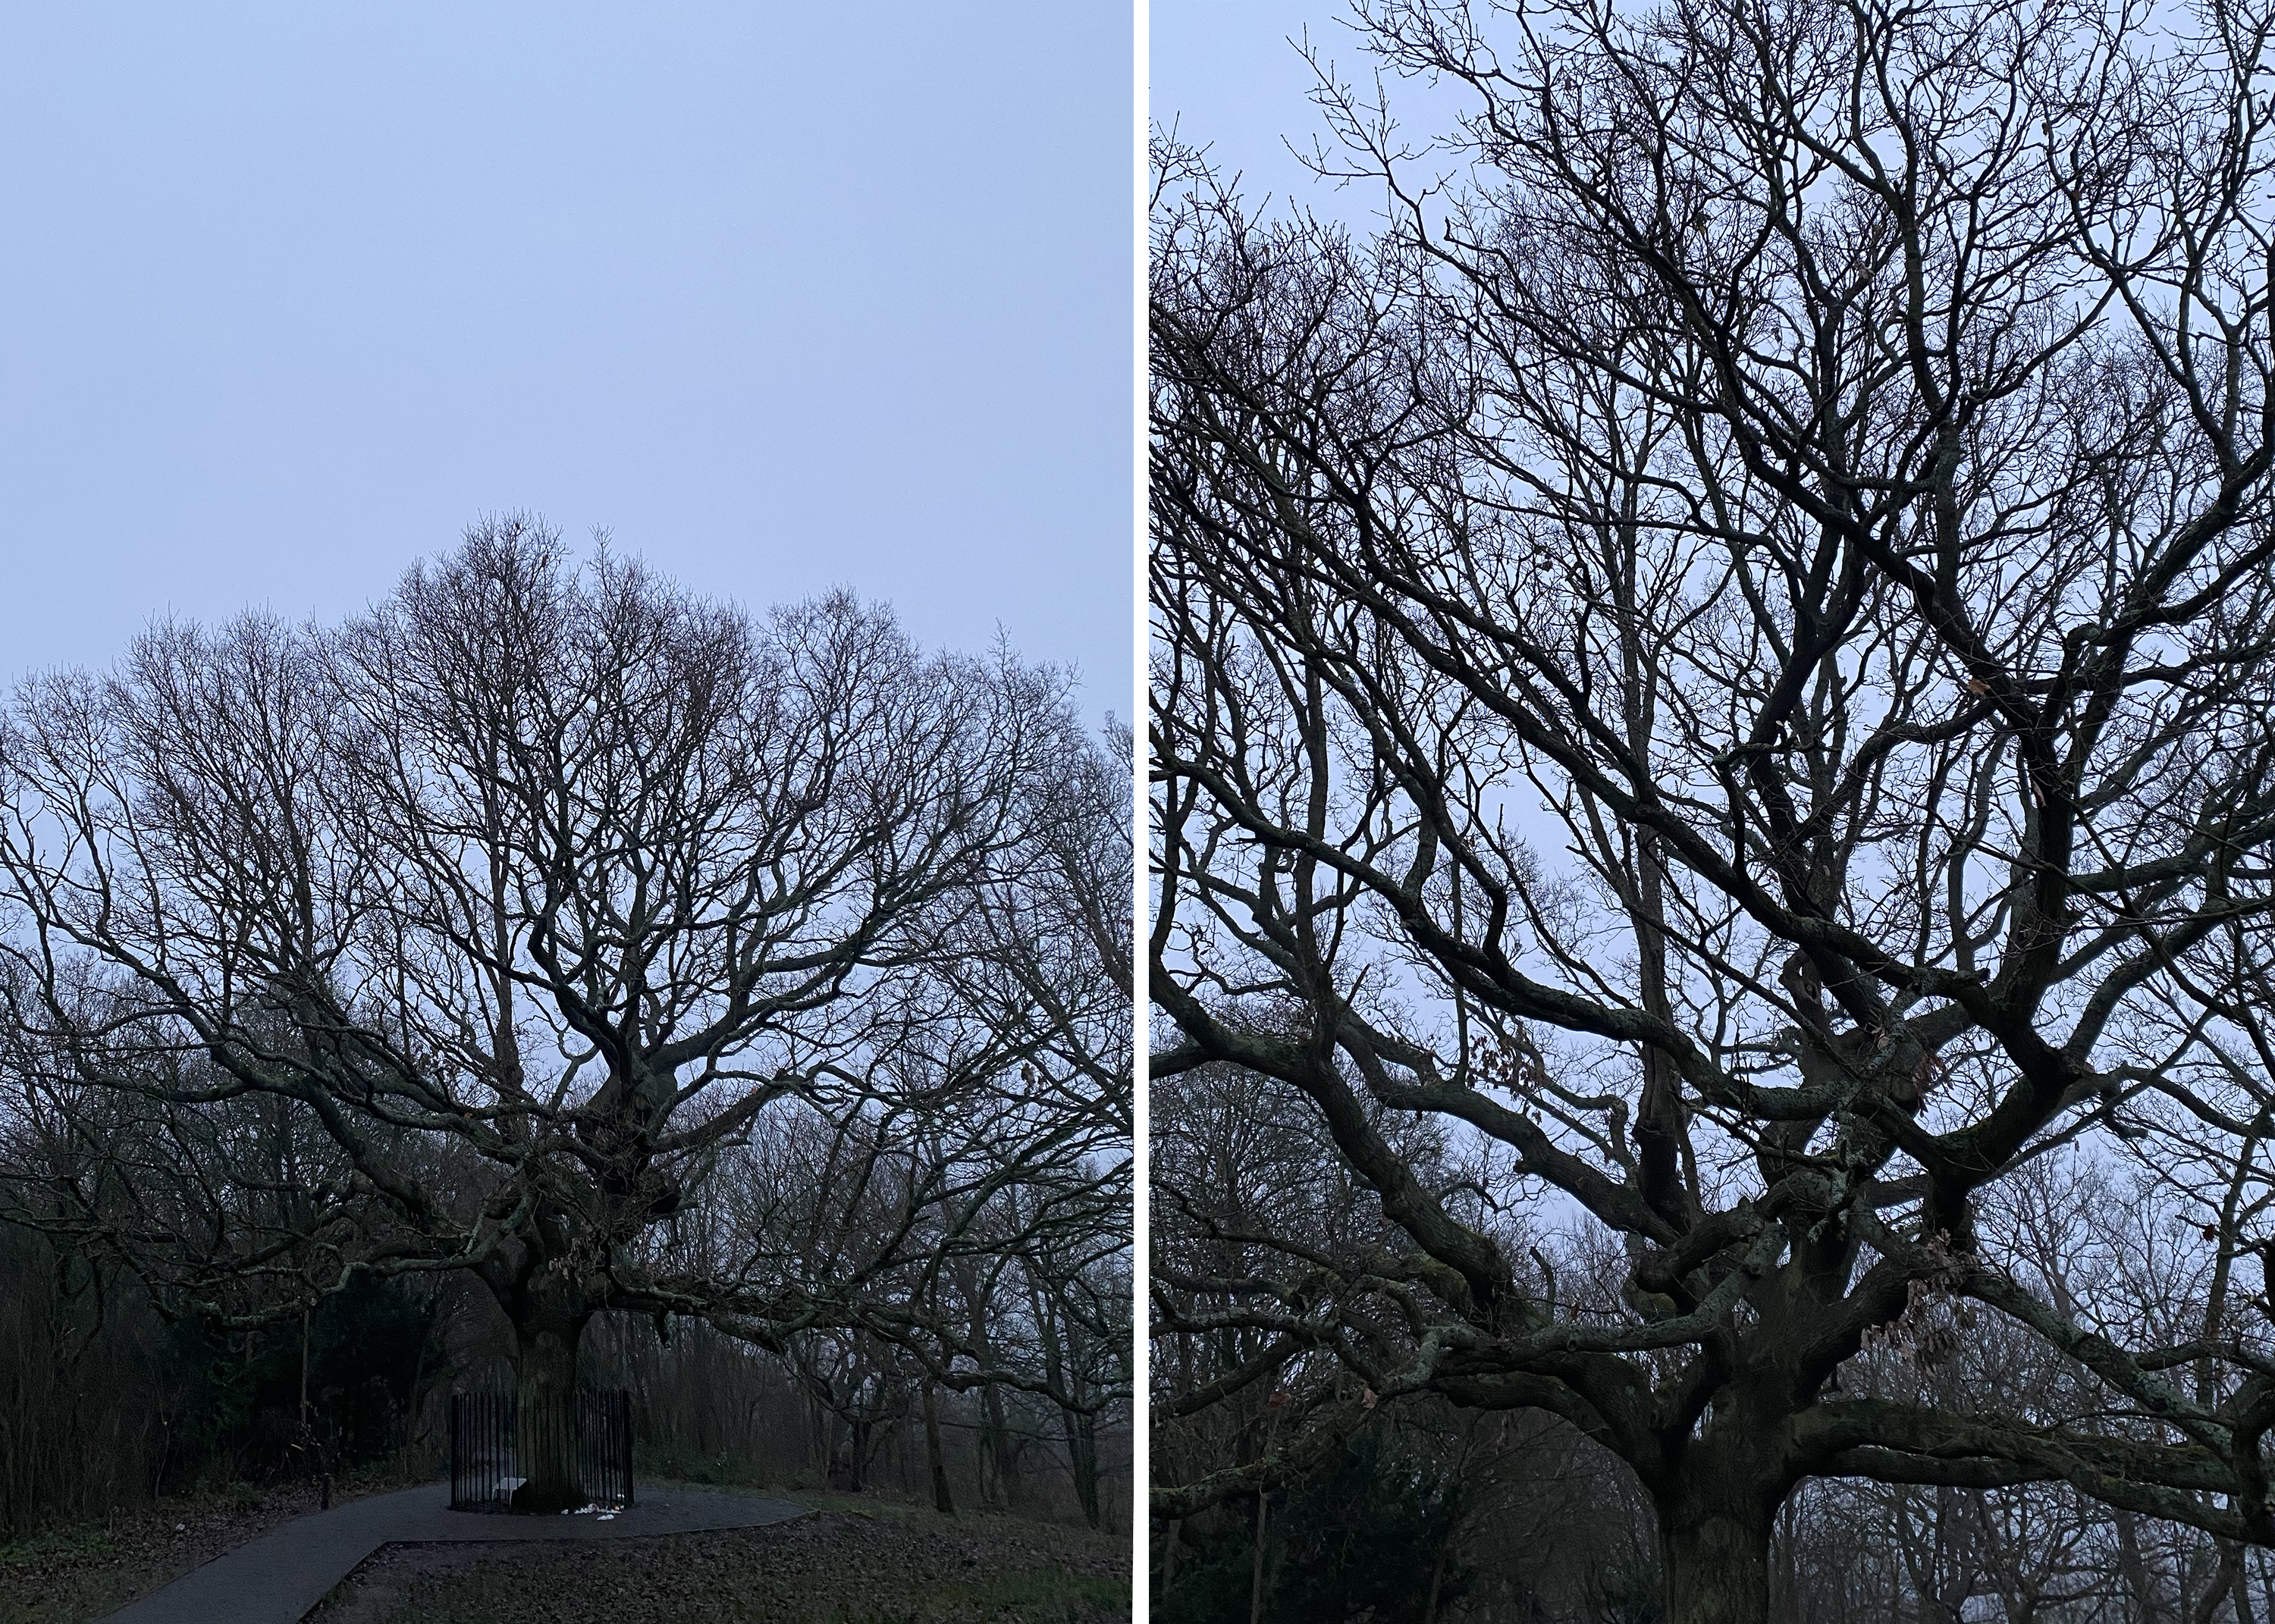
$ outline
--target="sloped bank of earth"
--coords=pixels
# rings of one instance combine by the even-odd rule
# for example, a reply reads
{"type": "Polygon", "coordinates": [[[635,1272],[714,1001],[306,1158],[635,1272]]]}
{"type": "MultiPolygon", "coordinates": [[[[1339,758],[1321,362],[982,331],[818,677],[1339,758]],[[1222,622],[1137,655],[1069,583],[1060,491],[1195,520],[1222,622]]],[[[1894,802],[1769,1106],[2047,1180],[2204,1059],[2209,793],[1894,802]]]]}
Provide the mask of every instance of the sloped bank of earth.
{"type": "Polygon", "coordinates": [[[679,1620],[765,1620],[772,1624],[1122,1624],[1130,1608],[1129,1545],[1124,1538],[1008,1518],[860,1511],[837,1502],[797,1521],[758,1529],[592,1543],[390,1546],[365,1561],[310,1618],[317,1624],[676,1624],[679,1620]]]}

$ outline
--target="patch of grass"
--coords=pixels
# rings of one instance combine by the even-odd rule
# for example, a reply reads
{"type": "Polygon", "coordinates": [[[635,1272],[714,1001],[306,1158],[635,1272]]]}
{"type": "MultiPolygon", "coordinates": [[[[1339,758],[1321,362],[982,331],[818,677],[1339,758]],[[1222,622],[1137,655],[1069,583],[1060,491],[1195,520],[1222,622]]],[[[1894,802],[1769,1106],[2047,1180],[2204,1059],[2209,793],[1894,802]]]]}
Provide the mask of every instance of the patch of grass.
{"type": "Polygon", "coordinates": [[[1063,1529],[1073,1537],[1088,1533],[1072,1524],[1040,1522],[1012,1514],[979,1507],[962,1507],[953,1518],[942,1516],[930,1502],[804,1490],[782,1491],[781,1497],[814,1510],[887,1522],[917,1530],[951,1533],[964,1529],[983,1534],[992,1530],[1019,1530],[1040,1528],[1063,1529]]]}
{"type": "Polygon", "coordinates": [[[24,1538],[0,1542],[0,1567],[26,1565],[57,1559],[82,1559],[109,1553],[116,1548],[116,1542],[108,1530],[93,1524],[44,1531],[24,1538]]]}
{"type": "Polygon", "coordinates": [[[738,1487],[772,1489],[781,1486],[757,1471],[753,1463],[743,1457],[723,1454],[714,1456],[676,1449],[639,1446],[635,1450],[634,1470],[636,1484],[651,1478],[706,1487],[738,1487]]]}
{"type": "Polygon", "coordinates": [[[59,1576],[33,1593],[20,1596],[0,1594],[0,1624],[79,1624],[105,1616],[141,1595],[145,1588],[118,1576],[75,1573],[59,1576]]]}
{"type": "MultiPolygon", "coordinates": [[[[668,1470],[660,1463],[636,1475],[636,1491],[684,1488],[782,1499],[815,1510],[913,1526],[923,1530],[1060,1528],[1077,1538],[1090,1532],[1073,1522],[1047,1522],[982,1506],[962,1505],[954,1519],[941,1516],[929,1500],[905,1499],[880,1493],[851,1494],[764,1479],[754,1472],[744,1473],[728,1469],[734,1475],[695,1477],[668,1470]]],[[[1119,1538],[1110,1532],[1103,1537],[1119,1538]]]]}
{"type": "Polygon", "coordinates": [[[841,1603],[838,1611],[809,1615],[814,1624],[938,1624],[944,1620],[1013,1618],[1025,1624],[1090,1624],[1091,1620],[1127,1618],[1131,1603],[1130,1582],[1116,1577],[1052,1569],[1028,1569],[994,1574],[974,1582],[941,1583],[911,1600],[866,1607],[841,1603]]]}

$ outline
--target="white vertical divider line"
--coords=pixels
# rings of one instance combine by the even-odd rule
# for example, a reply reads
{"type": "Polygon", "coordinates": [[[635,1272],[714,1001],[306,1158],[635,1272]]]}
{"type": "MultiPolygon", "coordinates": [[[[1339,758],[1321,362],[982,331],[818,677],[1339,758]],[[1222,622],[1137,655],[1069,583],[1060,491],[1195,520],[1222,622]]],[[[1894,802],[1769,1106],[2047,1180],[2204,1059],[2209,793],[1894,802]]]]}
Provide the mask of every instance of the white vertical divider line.
{"type": "Polygon", "coordinates": [[[1132,0],[1132,321],[1133,640],[1136,653],[1131,709],[1133,791],[1132,1027],[1134,1101],[1132,1271],[1132,1603],[1135,1620],[1150,1618],[1150,1565],[1148,1558],[1150,1470],[1149,1379],[1150,1140],[1148,982],[1149,807],[1145,724],[1149,703],[1147,556],[1149,531],[1147,293],[1148,288],[1149,0],[1132,0]]]}

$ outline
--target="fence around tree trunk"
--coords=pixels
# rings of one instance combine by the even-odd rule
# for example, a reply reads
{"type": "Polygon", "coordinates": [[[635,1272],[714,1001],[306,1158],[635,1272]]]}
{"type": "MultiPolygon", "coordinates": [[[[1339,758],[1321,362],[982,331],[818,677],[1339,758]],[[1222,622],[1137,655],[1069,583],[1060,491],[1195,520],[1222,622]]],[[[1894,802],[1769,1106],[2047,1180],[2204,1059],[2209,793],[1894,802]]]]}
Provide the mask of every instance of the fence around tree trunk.
{"type": "MultiPolygon", "coordinates": [[[[450,1506],[458,1510],[496,1512],[510,1511],[513,1493],[523,1479],[517,1469],[518,1399],[513,1393],[460,1393],[452,1394],[450,1411],[450,1506]]],[[[633,1503],[630,1396],[628,1389],[579,1390],[572,1404],[556,1404],[556,1414],[532,1418],[540,1425],[573,1431],[579,1480],[587,1504],[621,1507],[633,1503]]]]}

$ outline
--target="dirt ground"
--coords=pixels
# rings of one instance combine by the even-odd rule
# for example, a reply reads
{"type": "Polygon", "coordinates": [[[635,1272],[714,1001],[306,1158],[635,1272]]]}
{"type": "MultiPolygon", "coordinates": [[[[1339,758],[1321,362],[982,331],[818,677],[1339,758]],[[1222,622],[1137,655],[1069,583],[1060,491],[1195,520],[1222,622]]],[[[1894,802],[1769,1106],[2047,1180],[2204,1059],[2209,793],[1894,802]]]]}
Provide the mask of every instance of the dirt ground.
{"type": "MultiPolygon", "coordinates": [[[[669,1620],[760,1620],[779,1624],[1122,1624],[1130,1608],[1128,1537],[981,1513],[951,1518],[892,1501],[797,1493],[816,1514],[763,1529],[586,1544],[466,1544],[389,1546],[361,1565],[311,1617],[323,1624],[657,1624],[669,1620]]],[[[146,1512],[0,1546],[0,1624],[88,1624],[226,1551],[318,1508],[314,1489],[237,1490],[162,1503],[146,1512]]],[[[378,1480],[337,1490],[334,1501],[409,1486],[403,1481],[378,1480]]]]}
{"type": "Polygon", "coordinates": [[[815,1515],[767,1528],[599,1543],[400,1545],[386,1548],[362,1565],[311,1617],[314,1624],[671,1624],[680,1620],[762,1620],[774,1624],[1122,1624],[1130,1609],[1129,1545],[1126,1538],[1002,1517],[967,1515],[950,1520],[918,1509],[822,1499],[815,1515]]]}
{"type": "MultiPolygon", "coordinates": [[[[0,1542],[0,1624],[82,1624],[98,1619],[226,1552],[320,1507],[318,1492],[312,1485],[264,1490],[240,1486],[190,1499],[164,1500],[144,1511],[15,1542],[0,1542]]],[[[341,1486],[335,1491],[334,1504],[365,1494],[410,1487],[409,1482],[389,1478],[341,1486]]]]}

